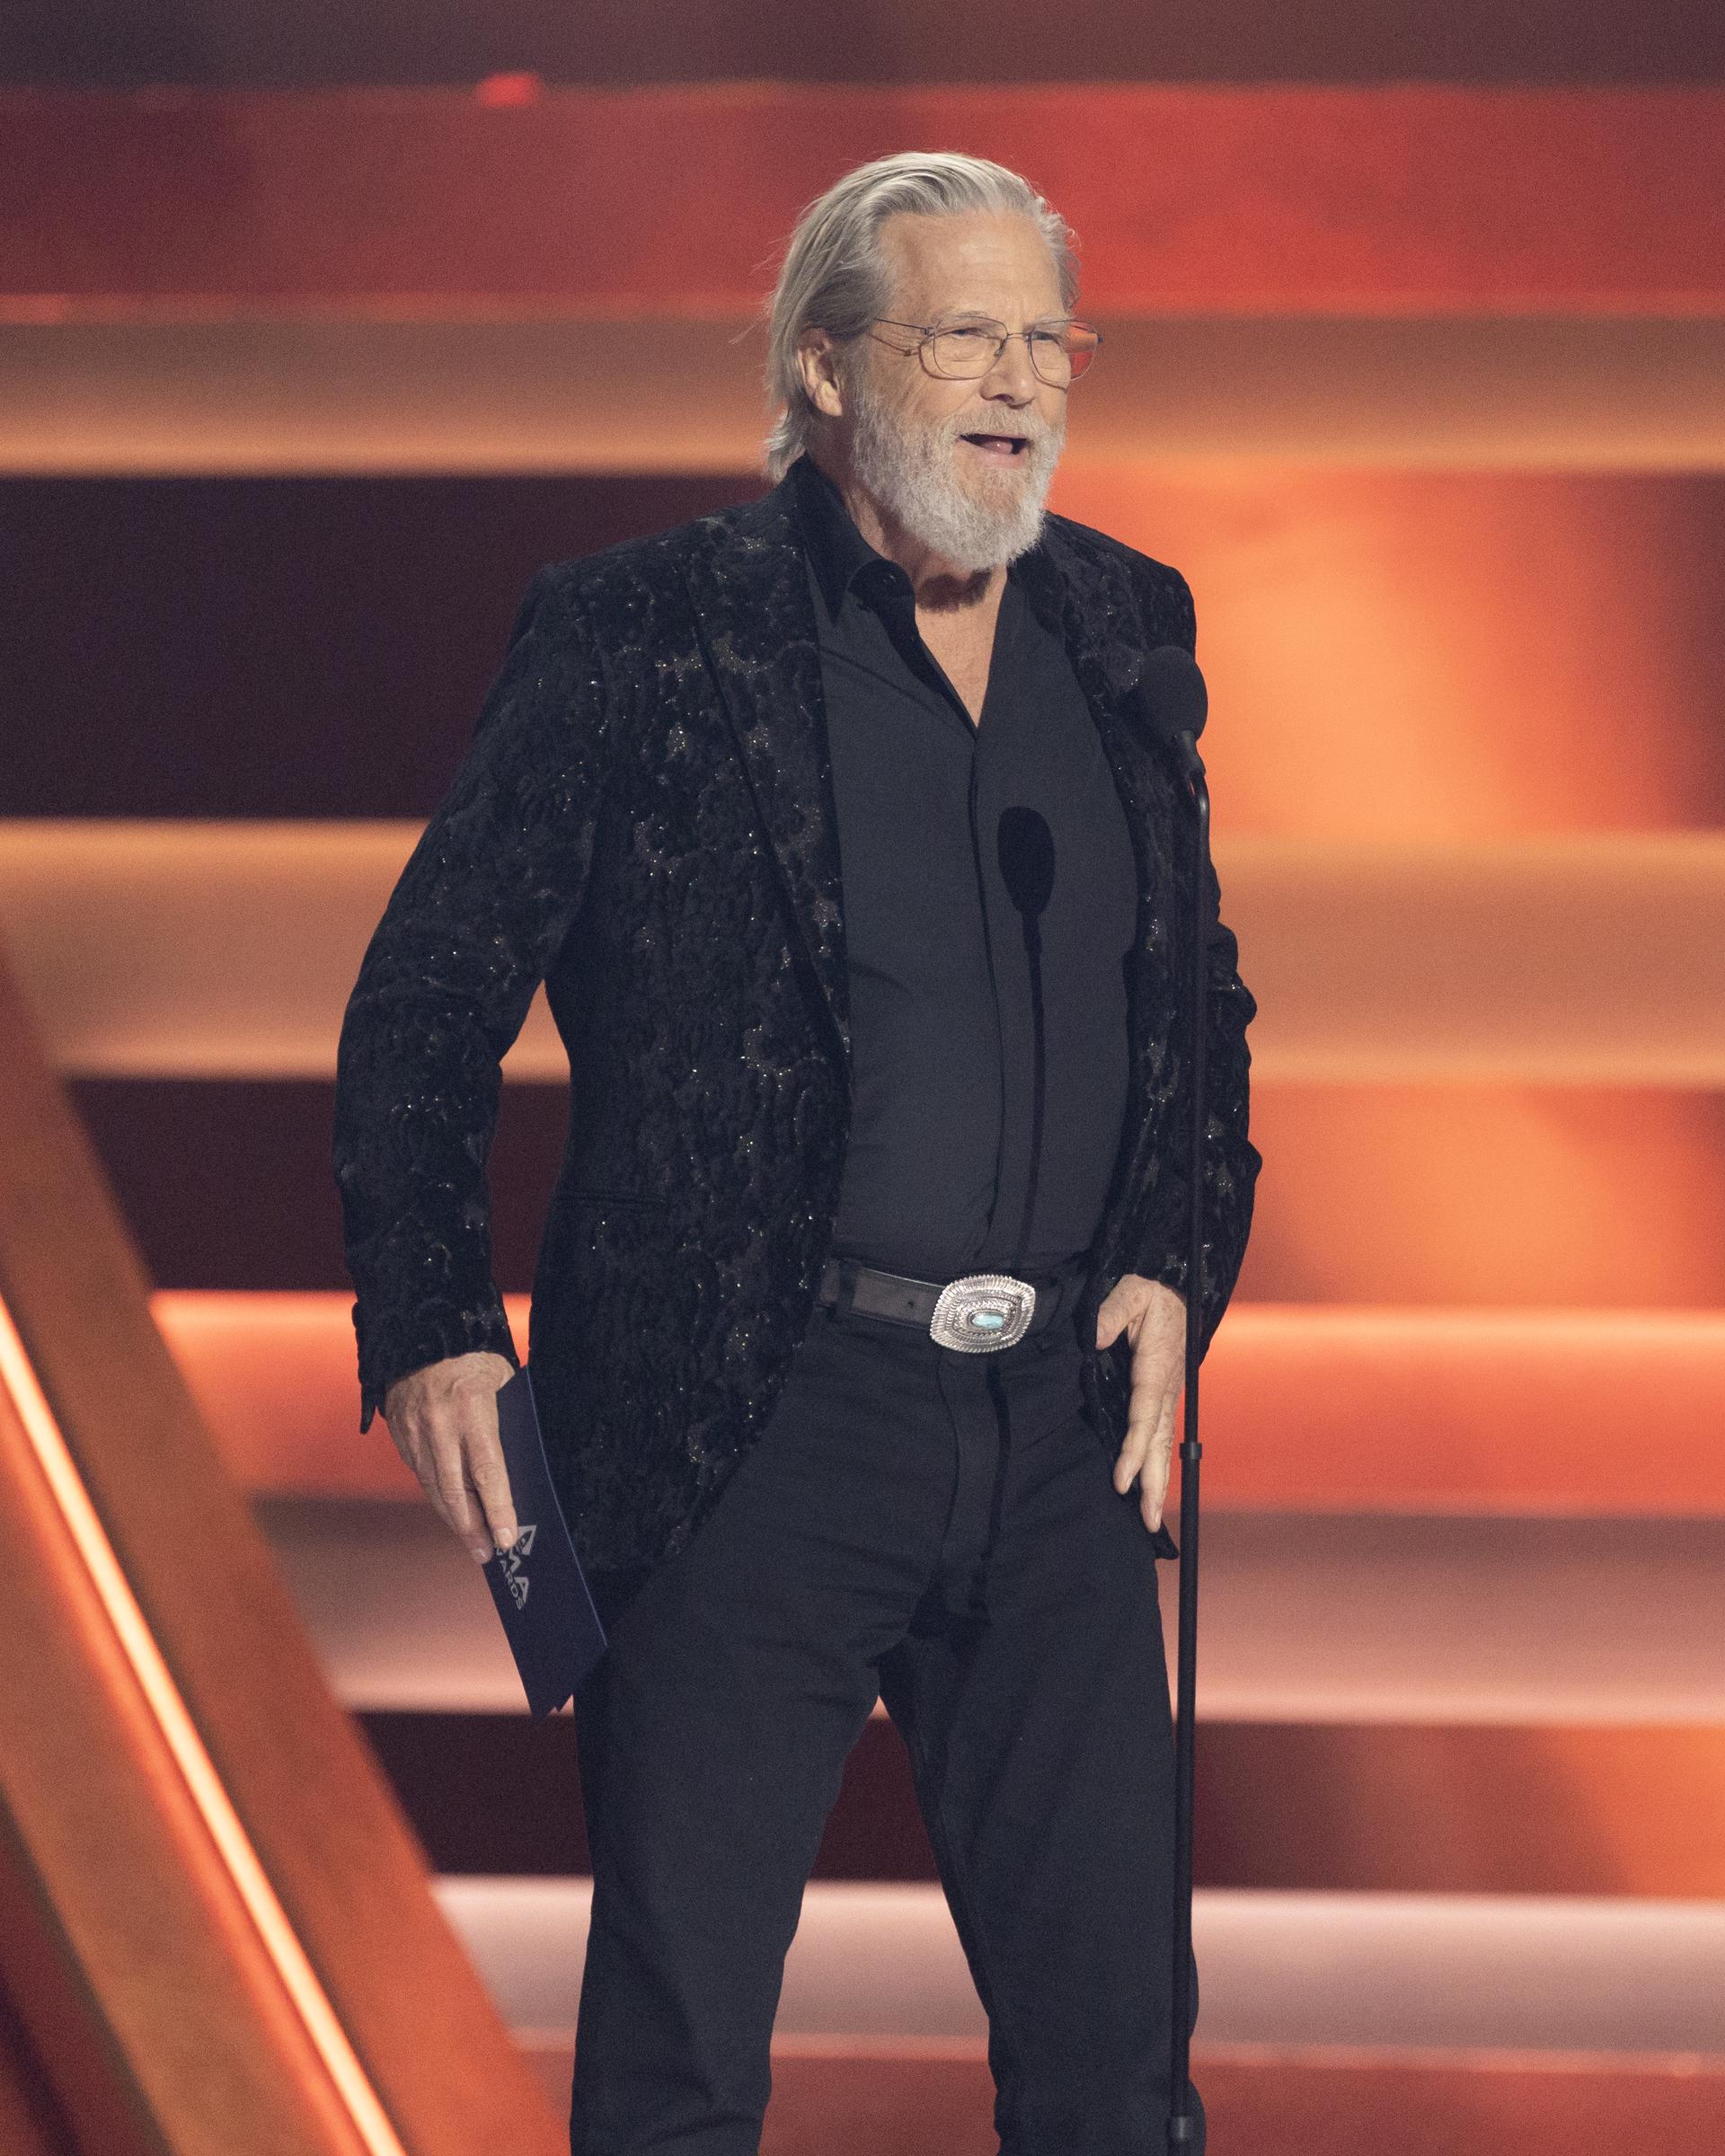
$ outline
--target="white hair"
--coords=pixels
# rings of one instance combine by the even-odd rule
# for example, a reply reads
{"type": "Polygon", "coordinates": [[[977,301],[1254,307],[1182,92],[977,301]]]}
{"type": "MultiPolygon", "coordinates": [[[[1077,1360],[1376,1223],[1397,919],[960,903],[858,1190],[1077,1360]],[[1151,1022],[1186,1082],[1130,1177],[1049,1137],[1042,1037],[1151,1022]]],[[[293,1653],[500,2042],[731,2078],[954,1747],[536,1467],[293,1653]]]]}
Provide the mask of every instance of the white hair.
{"type": "Polygon", "coordinates": [[[766,386],[770,405],[784,408],[765,438],[765,461],[768,476],[776,482],[809,444],[817,414],[805,389],[797,362],[798,343],[807,328],[823,326],[837,340],[860,335],[889,305],[890,272],[879,247],[879,227],[894,214],[951,215],[975,212],[1017,213],[1031,218],[1048,244],[1058,275],[1064,308],[1075,304],[1078,281],[1073,234],[1066,222],[1024,177],[996,163],[955,153],[906,151],[875,160],[849,171],[802,211],[789,241],[780,273],[766,305],[768,340],[766,386]]]}

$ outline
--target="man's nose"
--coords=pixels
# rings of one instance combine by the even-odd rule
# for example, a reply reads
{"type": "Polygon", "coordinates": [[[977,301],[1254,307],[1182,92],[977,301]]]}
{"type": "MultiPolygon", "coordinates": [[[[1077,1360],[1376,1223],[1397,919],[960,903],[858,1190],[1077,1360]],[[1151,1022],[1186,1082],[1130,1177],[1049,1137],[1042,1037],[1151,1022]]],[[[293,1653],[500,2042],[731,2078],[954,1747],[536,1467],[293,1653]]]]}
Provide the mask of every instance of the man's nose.
{"type": "Polygon", "coordinates": [[[1014,403],[1028,403],[1034,396],[1038,380],[1030,361],[1028,340],[1019,337],[1009,338],[979,386],[984,395],[1014,403]]]}

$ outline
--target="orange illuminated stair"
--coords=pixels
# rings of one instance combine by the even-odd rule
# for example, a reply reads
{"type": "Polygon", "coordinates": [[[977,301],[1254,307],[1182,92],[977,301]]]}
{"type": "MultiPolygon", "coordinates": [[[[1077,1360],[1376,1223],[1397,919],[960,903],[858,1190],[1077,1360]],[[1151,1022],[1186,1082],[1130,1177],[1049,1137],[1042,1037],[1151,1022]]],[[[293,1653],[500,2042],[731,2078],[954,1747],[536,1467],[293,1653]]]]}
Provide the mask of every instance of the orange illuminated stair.
{"type": "MultiPolygon", "coordinates": [[[[1611,2132],[1706,2143],[1725,2114],[1725,2074],[1713,2003],[1725,1979],[1725,1912],[1581,1900],[1201,1893],[1193,1913],[1207,2035],[1192,2059],[1216,2135],[1257,2156],[1303,2156],[1314,2147],[1392,2148],[1418,2156],[1503,2143],[1519,2149],[1601,2148],[1611,2132]],[[1410,1957],[1426,1979],[1417,1997],[1404,1984],[1410,1957]],[[1455,2138],[1463,2122],[1482,2140],[1455,2138]]],[[[805,2147],[819,2091],[845,2089],[862,2122],[868,2156],[906,2144],[986,2153],[988,2093],[982,2017],[937,1887],[811,1886],[787,1966],[774,2071],[782,2141],[769,2132],[763,2152],[805,2147]],[[896,1988],[884,1994],[874,1972],[894,1969],[896,1988]]],[[[491,1990],[558,2097],[567,2088],[567,2042],[579,1985],[569,1943],[585,1930],[586,1887],[479,1878],[443,1882],[439,1895],[491,1990]]]]}
{"type": "MultiPolygon", "coordinates": [[[[1216,455],[1326,461],[1717,469],[1725,449],[1718,397],[1725,284],[1710,194],[1724,94],[1715,86],[1233,82],[535,84],[499,91],[426,87],[0,92],[0,127],[37,180],[0,238],[0,466],[16,472],[755,472],[761,426],[756,317],[765,263],[834,168],[915,138],[956,140],[1031,170],[1080,231],[1091,305],[1109,317],[1110,349],[1069,452],[1075,468],[1216,455]],[[672,138],[704,182],[686,201],[637,181],[636,163],[672,138]]],[[[899,60],[926,32],[906,21],[889,38],[899,60]]]]}
{"type": "MultiPolygon", "coordinates": [[[[1725,1312],[1694,1311],[1393,1309],[1239,1303],[1205,1361],[1206,1501],[1218,1506],[1368,1511],[1725,1516],[1718,1434],[1725,1426],[1725,1312]]],[[[256,1493],[410,1498],[418,1487],[391,1447],[356,1442],[350,1295],[339,1293],[162,1293],[154,1298],[156,1319],[234,1472],[256,1493]]],[[[528,1344],[527,1298],[506,1298],[519,1350],[528,1344]]]]}
{"type": "Polygon", "coordinates": [[[1449,85],[914,85],[888,89],[761,83],[603,91],[556,88],[514,104],[443,90],[100,93],[10,91],[2,109],[16,155],[40,176],[0,237],[0,291],[13,319],[227,316],[296,306],[418,315],[579,313],[590,319],[752,314],[759,302],[761,261],[832,172],[907,142],[955,136],[1037,178],[1084,235],[1090,272],[1119,311],[1154,315],[1231,309],[1313,314],[1555,312],[1702,315],[1725,305],[1725,269],[1710,211],[1725,93],[1712,87],[1475,90],[1449,85]],[[706,181],[684,195],[638,186],[669,138],[706,181]],[[199,184],[221,188],[220,218],[172,214],[199,184]]]}
{"type": "MultiPolygon", "coordinates": [[[[1230,923],[1252,956],[1254,1073],[1272,1085],[1500,1082],[1725,1088],[1725,835],[1685,832],[1501,838],[1484,843],[1405,836],[1369,844],[1227,834],[1216,845],[1230,923]]],[[[66,1071],[214,1076],[330,1074],[341,1012],[371,929],[420,834],[419,826],[281,822],[211,823],[29,818],[0,822],[0,915],[56,1061],[66,1071]],[[285,947],[279,923],[291,910],[297,933],[285,947]]],[[[564,1080],[567,1064],[542,995],[503,1067],[516,1080],[564,1080]]]]}

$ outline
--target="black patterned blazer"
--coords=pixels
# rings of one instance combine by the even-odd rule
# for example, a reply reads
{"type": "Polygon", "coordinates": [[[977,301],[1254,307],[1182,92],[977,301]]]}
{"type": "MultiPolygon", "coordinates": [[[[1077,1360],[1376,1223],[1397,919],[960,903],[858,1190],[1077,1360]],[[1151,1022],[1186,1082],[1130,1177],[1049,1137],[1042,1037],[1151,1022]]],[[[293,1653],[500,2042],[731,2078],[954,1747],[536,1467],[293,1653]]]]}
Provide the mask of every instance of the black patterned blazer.
{"type": "MultiPolygon", "coordinates": [[[[848,1116],[849,1021],[842,894],[818,658],[790,478],[761,499],[535,572],[460,769],[403,869],[365,955],[339,1034],[332,1151],[355,1303],[363,1432],[394,1378],[444,1356],[482,1348],[518,1360],[492,1274],[485,1163],[498,1107],[500,1064],[542,980],[571,1067],[568,1136],[533,1281],[528,1354],[552,1467],[582,1563],[603,1572],[653,1566],[681,1549],[765,1423],[812,1308],[836,1215],[848,1116]]],[[[1110,1455],[1124,1435],[1128,1356],[1094,1350],[1094,1310],[1113,1279],[1130,1270],[1187,1291],[1190,1023],[1181,962],[1201,912],[1211,979],[1200,1343],[1206,1349],[1231,1295],[1248,1238],[1260,1156],[1247,1137],[1250,996],[1214,883],[1195,906],[1190,809],[1170,761],[1129,722],[1122,705],[1154,645],[1195,643],[1191,594],[1179,572],[1085,526],[1052,516],[1023,566],[1031,604],[1063,636],[1112,764],[1138,861],[1139,929],[1128,965],[1129,1089],[1125,1126],[1079,1320],[1087,1408],[1110,1455]]]]}

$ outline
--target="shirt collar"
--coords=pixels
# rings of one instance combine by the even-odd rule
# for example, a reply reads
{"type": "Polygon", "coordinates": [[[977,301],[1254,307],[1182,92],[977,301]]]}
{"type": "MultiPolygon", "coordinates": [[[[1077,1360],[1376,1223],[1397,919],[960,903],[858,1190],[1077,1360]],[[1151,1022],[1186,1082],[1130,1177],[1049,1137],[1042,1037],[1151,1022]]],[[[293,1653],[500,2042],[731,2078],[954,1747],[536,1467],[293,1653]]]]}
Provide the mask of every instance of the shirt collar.
{"type": "Polygon", "coordinates": [[[846,592],[865,571],[868,580],[862,589],[870,597],[894,589],[907,594],[911,588],[905,572],[873,548],[861,535],[836,485],[806,452],[791,467],[797,482],[804,544],[830,618],[837,615],[846,592]]]}
{"type": "MultiPolygon", "coordinates": [[[[835,483],[806,451],[794,461],[788,474],[797,490],[804,548],[830,621],[836,621],[846,593],[855,586],[860,596],[874,602],[884,596],[909,599],[913,596],[910,580],[902,568],[879,552],[862,536],[835,483]]],[[[1031,578],[1051,568],[1039,543],[1007,565],[1008,593],[1002,596],[1015,615],[1021,602],[1028,605],[1045,626],[1057,632],[1057,598],[1043,593],[1040,605],[1031,578]],[[1042,607],[1051,602],[1057,606],[1054,617],[1046,616],[1042,607]]]]}

